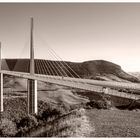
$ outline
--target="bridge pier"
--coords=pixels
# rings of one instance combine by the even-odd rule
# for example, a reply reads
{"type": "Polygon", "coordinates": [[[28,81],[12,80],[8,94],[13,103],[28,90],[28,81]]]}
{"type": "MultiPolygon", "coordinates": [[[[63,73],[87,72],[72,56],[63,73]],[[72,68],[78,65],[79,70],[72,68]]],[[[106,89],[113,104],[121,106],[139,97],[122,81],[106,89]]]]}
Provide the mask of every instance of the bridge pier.
{"type": "Polygon", "coordinates": [[[0,73],[0,112],[3,112],[3,75],[4,74],[0,73]]]}
{"type": "MultiPolygon", "coordinates": [[[[0,113],[3,112],[3,73],[0,73],[0,113]]],[[[0,43],[0,72],[1,70],[2,61],[1,56],[1,41],[0,43]]]]}
{"type": "Polygon", "coordinates": [[[38,109],[37,104],[37,80],[28,79],[27,83],[28,93],[28,114],[37,114],[38,109]]]}
{"type": "MultiPolygon", "coordinates": [[[[28,94],[28,114],[37,114],[38,109],[37,104],[37,80],[30,79],[29,78],[27,82],[28,94]]],[[[35,72],[34,69],[35,67],[34,64],[35,66],[34,62],[35,64],[34,59],[34,54],[33,39],[33,18],[31,18],[31,29],[30,44],[30,75],[33,76],[34,76],[35,72]]]]}

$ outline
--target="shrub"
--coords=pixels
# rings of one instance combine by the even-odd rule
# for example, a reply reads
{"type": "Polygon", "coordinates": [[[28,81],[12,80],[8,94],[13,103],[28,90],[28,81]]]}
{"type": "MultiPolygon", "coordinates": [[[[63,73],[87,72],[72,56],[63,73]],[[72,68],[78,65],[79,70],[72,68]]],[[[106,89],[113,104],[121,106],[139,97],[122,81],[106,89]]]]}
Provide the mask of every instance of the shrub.
{"type": "Polygon", "coordinates": [[[101,100],[97,102],[97,108],[100,109],[108,109],[108,107],[107,102],[101,100]]]}
{"type": "Polygon", "coordinates": [[[65,113],[66,111],[63,105],[64,104],[59,105],[55,106],[57,105],[46,103],[48,102],[39,101],[39,102],[38,106],[39,105],[38,109],[39,107],[38,115],[35,117],[38,119],[39,123],[42,123],[43,121],[47,121],[51,119],[52,120],[60,115],[65,113]]]}
{"type": "Polygon", "coordinates": [[[21,128],[28,127],[26,128],[31,128],[38,125],[37,119],[33,116],[31,115],[29,115],[21,119],[19,123],[17,124],[18,128],[23,127],[21,128]]]}
{"type": "MultiPolygon", "coordinates": [[[[91,127],[88,119],[86,115],[85,109],[81,108],[79,109],[77,109],[72,111],[67,114],[63,115],[58,119],[56,120],[52,123],[51,122],[50,130],[47,131],[50,133],[47,133],[50,138],[51,137],[82,137],[89,136],[92,130],[94,133],[94,127],[91,127]]],[[[46,136],[47,136],[47,135],[43,135],[46,136]]]]}
{"type": "Polygon", "coordinates": [[[9,99],[4,99],[4,111],[2,115],[3,118],[6,118],[15,122],[15,123],[19,123],[22,118],[26,116],[27,116],[27,105],[26,98],[7,98],[9,99]]]}
{"type": "Polygon", "coordinates": [[[0,122],[0,135],[3,137],[15,136],[16,132],[17,134],[17,129],[16,125],[13,121],[9,120],[6,118],[2,118],[0,122]]]}
{"type": "Polygon", "coordinates": [[[37,120],[34,116],[30,115],[27,116],[21,119],[19,123],[17,123],[18,131],[17,135],[15,136],[25,136],[23,135],[29,131],[29,130],[34,128],[38,125],[38,121],[37,120]]]}
{"type": "Polygon", "coordinates": [[[55,109],[49,108],[48,108],[44,110],[43,109],[42,113],[37,116],[38,119],[44,121],[48,121],[48,119],[52,118],[53,120],[54,117],[58,117],[61,113],[61,111],[54,108],[55,109]]]}
{"type": "Polygon", "coordinates": [[[103,109],[108,109],[112,106],[109,105],[107,101],[100,100],[98,101],[93,100],[89,102],[85,105],[92,108],[103,109]]]}

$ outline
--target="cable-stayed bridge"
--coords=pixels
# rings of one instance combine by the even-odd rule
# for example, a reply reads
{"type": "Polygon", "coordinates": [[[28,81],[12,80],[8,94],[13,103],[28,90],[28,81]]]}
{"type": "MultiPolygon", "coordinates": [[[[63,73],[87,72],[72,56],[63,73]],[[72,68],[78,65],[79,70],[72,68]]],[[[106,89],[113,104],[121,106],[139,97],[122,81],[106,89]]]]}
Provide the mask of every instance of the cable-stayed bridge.
{"type": "MultiPolygon", "coordinates": [[[[92,91],[119,97],[126,98],[134,100],[139,100],[140,98],[140,84],[132,83],[119,82],[107,81],[103,81],[87,79],[80,78],[80,77],[68,64],[63,61],[60,62],[54,61],[46,63],[43,63],[41,60],[36,62],[36,65],[35,63],[34,56],[33,27],[33,17],[31,20],[31,25],[30,46],[30,59],[29,63],[28,63],[25,68],[25,65],[20,66],[21,69],[29,69],[29,73],[24,72],[20,71],[10,71],[1,69],[2,65],[2,60],[0,61],[0,112],[4,111],[3,108],[3,76],[4,74],[19,77],[26,79],[27,79],[28,91],[28,113],[32,114],[37,113],[37,81],[42,81],[44,82],[56,84],[69,87],[76,88],[84,90],[92,91]],[[38,69],[38,74],[35,73],[35,69],[38,69]],[[42,74],[42,69],[44,72],[44,74],[42,74]],[[125,92],[123,91],[125,88],[125,92]],[[126,91],[130,91],[128,92],[126,92],[126,91]]],[[[18,65],[22,64],[20,63],[20,61],[18,65]]],[[[55,56],[57,57],[56,53],[55,56]]]]}

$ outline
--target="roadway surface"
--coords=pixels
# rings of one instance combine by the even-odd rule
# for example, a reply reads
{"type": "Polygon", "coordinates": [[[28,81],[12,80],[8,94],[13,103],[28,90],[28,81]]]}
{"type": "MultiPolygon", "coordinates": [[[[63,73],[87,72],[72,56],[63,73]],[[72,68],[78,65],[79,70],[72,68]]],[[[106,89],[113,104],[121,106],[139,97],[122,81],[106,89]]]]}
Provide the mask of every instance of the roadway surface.
{"type": "Polygon", "coordinates": [[[1,73],[8,75],[10,75],[23,78],[26,79],[31,79],[38,80],[44,82],[56,84],[69,87],[81,89],[91,91],[98,92],[102,93],[103,91],[103,87],[108,87],[109,89],[109,90],[108,94],[110,95],[122,97],[132,99],[136,99],[136,100],[140,99],[140,95],[131,94],[124,92],[119,92],[116,90],[114,89],[126,89],[140,91],[140,84],[132,83],[117,82],[111,81],[103,81],[87,79],[76,78],[66,77],[58,76],[54,76],[38,74],[34,74],[33,76],[28,73],[20,72],[11,71],[1,70],[1,73]]]}

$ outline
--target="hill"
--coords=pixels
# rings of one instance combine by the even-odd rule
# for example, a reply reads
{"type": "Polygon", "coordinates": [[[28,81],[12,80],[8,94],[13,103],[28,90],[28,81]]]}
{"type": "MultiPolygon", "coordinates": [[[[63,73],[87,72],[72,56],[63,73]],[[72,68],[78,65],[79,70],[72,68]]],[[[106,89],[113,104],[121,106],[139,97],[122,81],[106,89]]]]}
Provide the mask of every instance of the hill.
{"type": "MultiPolygon", "coordinates": [[[[69,108],[74,107],[83,103],[85,103],[89,101],[89,100],[81,96],[75,95],[73,93],[71,88],[70,90],[70,88],[57,85],[46,83],[38,81],[38,99],[51,104],[52,105],[59,105],[65,107],[63,108],[71,109],[69,108]]],[[[11,76],[8,76],[4,77],[4,97],[27,97],[27,80],[25,79],[15,77],[11,76]]]]}
{"type": "MultiPolygon", "coordinates": [[[[92,61],[87,61],[80,64],[81,66],[82,71],[78,71],[79,74],[86,78],[101,80],[99,79],[106,80],[121,81],[125,81],[125,80],[133,82],[139,82],[139,80],[135,77],[134,77],[131,75],[130,75],[122,70],[120,66],[110,62],[102,60],[96,60],[92,61]]],[[[74,69],[76,69],[75,67],[74,69]]]]}
{"type": "MultiPolygon", "coordinates": [[[[131,75],[123,71],[119,65],[107,61],[101,60],[86,61],[81,63],[69,62],[55,61],[39,59],[35,59],[35,71],[36,73],[52,75],[66,75],[66,74],[71,77],[73,77],[71,76],[77,77],[76,73],[82,78],[96,79],[99,80],[111,80],[115,81],[132,82],[140,82],[140,80],[134,76],[131,75]]],[[[10,70],[25,72],[29,72],[29,59],[5,59],[6,61],[3,60],[2,65],[2,69],[7,69],[6,63],[8,66],[10,70]],[[5,63],[3,62],[7,62],[5,63]]]]}
{"type": "Polygon", "coordinates": [[[138,78],[140,81],[140,72],[129,72],[129,74],[133,76],[138,78]]]}

